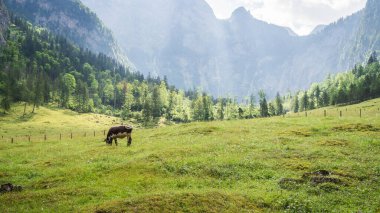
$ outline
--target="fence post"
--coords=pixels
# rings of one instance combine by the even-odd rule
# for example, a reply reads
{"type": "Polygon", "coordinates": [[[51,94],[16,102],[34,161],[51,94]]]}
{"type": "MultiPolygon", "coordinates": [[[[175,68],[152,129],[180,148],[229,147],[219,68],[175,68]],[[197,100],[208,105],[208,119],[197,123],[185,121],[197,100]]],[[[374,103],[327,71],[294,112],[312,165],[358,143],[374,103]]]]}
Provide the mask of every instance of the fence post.
{"type": "Polygon", "coordinates": [[[32,141],[31,140],[31,136],[29,134],[28,138],[28,142],[32,141]]]}
{"type": "Polygon", "coordinates": [[[70,135],[71,139],[73,138],[73,134],[71,132],[71,137],[70,135]]]}
{"type": "Polygon", "coordinates": [[[95,136],[95,130],[94,132],[94,138],[95,136]]]}
{"type": "Polygon", "coordinates": [[[327,113],[326,114],[326,110],[324,110],[324,117],[326,117],[327,113]]]}
{"type": "Polygon", "coordinates": [[[305,111],[305,117],[309,116],[307,115],[307,111],[305,111]]]}
{"type": "Polygon", "coordinates": [[[362,109],[360,109],[360,117],[362,117],[362,109]]]}
{"type": "Polygon", "coordinates": [[[60,135],[60,142],[62,138],[61,132],[60,135]]]}
{"type": "Polygon", "coordinates": [[[14,139],[12,137],[11,139],[11,143],[14,143],[14,139]]]}
{"type": "Polygon", "coordinates": [[[340,117],[342,117],[342,111],[340,111],[340,117]]]}
{"type": "Polygon", "coordinates": [[[46,133],[44,136],[44,141],[46,141],[47,140],[46,133]]]}

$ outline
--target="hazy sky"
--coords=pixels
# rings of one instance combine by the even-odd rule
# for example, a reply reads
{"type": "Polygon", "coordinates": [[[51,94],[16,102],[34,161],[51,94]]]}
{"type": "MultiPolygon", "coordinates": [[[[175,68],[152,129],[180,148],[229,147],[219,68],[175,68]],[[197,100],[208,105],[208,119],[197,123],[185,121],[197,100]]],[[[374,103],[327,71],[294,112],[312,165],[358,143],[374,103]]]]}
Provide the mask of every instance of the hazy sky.
{"type": "Polygon", "coordinates": [[[224,19],[229,18],[233,10],[238,7],[243,6],[249,10],[253,16],[261,20],[278,25],[290,27],[295,32],[300,35],[305,35],[311,32],[318,24],[328,24],[337,20],[341,17],[345,17],[365,7],[366,0],[206,0],[214,10],[215,15],[219,18],[224,19]]]}

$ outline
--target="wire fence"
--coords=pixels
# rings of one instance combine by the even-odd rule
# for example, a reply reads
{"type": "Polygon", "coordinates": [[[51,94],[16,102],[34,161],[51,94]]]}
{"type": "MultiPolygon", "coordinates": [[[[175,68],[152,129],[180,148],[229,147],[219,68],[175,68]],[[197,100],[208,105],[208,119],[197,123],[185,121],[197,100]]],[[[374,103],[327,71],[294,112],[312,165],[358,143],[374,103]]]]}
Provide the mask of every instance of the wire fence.
{"type": "Polygon", "coordinates": [[[341,108],[327,109],[319,109],[310,111],[306,111],[295,113],[288,113],[282,117],[340,117],[338,118],[351,117],[363,118],[374,117],[379,117],[380,115],[380,108],[349,108],[339,107],[341,108]]]}
{"type": "Polygon", "coordinates": [[[42,142],[55,141],[72,140],[88,138],[95,138],[102,139],[106,137],[107,130],[98,130],[90,131],[92,130],[88,130],[86,131],[74,131],[58,133],[52,133],[34,134],[12,135],[14,134],[2,135],[0,137],[0,142],[8,142],[12,143],[21,142],[42,142]]]}
{"type": "MultiPolygon", "coordinates": [[[[54,133],[28,134],[16,135],[8,133],[9,134],[0,135],[0,142],[8,142],[12,143],[21,142],[44,142],[53,141],[74,140],[88,138],[94,138],[101,139],[105,138],[107,131],[105,130],[84,130],[82,131],[56,132],[54,133]]],[[[283,115],[284,118],[301,117],[340,117],[338,118],[351,117],[363,118],[374,117],[380,117],[380,108],[368,108],[370,109],[362,108],[354,108],[356,109],[348,108],[344,108],[340,108],[328,109],[319,109],[311,111],[307,111],[295,113],[288,113],[283,115]]]]}

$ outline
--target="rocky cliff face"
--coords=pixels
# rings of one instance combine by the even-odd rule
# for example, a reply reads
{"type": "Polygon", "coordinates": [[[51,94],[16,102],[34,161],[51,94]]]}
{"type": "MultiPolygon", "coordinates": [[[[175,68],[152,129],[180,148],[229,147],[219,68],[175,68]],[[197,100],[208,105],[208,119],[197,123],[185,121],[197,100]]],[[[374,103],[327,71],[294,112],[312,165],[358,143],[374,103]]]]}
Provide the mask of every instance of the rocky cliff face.
{"type": "Polygon", "coordinates": [[[127,60],[118,46],[110,30],[105,27],[95,14],[77,0],[4,0],[5,5],[16,15],[25,18],[35,24],[49,29],[54,33],[65,37],[79,46],[90,50],[97,53],[102,53],[124,62],[127,60]]]}
{"type": "Polygon", "coordinates": [[[168,76],[169,82],[181,88],[187,88],[200,87],[210,92],[216,96],[230,94],[242,97],[262,89],[273,95],[278,91],[295,90],[308,87],[310,83],[324,79],[329,74],[344,71],[365,60],[366,55],[374,50],[380,50],[379,39],[379,0],[369,0],[365,9],[351,16],[319,29],[314,33],[308,36],[297,36],[288,28],[272,25],[256,19],[245,8],[238,8],[228,20],[218,20],[214,15],[212,10],[204,0],[110,0],[106,1],[90,0],[81,1],[94,10],[115,33],[116,37],[130,58],[143,73],[148,73],[168,76]]]}
{"type": "Polygon", "coordinates": [[[0,45],[4,44],[5,42],[4,34],[6,30],[8,27],[9,20],[8,13],[2,0],[0,0],[0,45]]]}

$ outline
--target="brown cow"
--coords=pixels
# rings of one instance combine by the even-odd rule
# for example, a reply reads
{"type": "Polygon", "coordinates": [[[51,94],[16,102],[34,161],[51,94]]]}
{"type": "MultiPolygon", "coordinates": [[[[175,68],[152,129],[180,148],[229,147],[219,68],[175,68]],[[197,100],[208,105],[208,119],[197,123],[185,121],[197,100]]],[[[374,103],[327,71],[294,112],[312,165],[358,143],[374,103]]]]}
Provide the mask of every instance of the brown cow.
{"type": "Polygon", "coordinates": [[[128,144],[126,145],[130,146],[132,142],[132,138],[131,135],[133,128],[130,126],[120,126],[116,127],[111,127],[108,132],[107,137],[105,140],[105,141],[108,145],[112,145],[112,141],[115,140],[115,144],[116,146],[118,145],[117,140],[117,138],[123,138],[127,137],[128,139],[128,144]]]}

